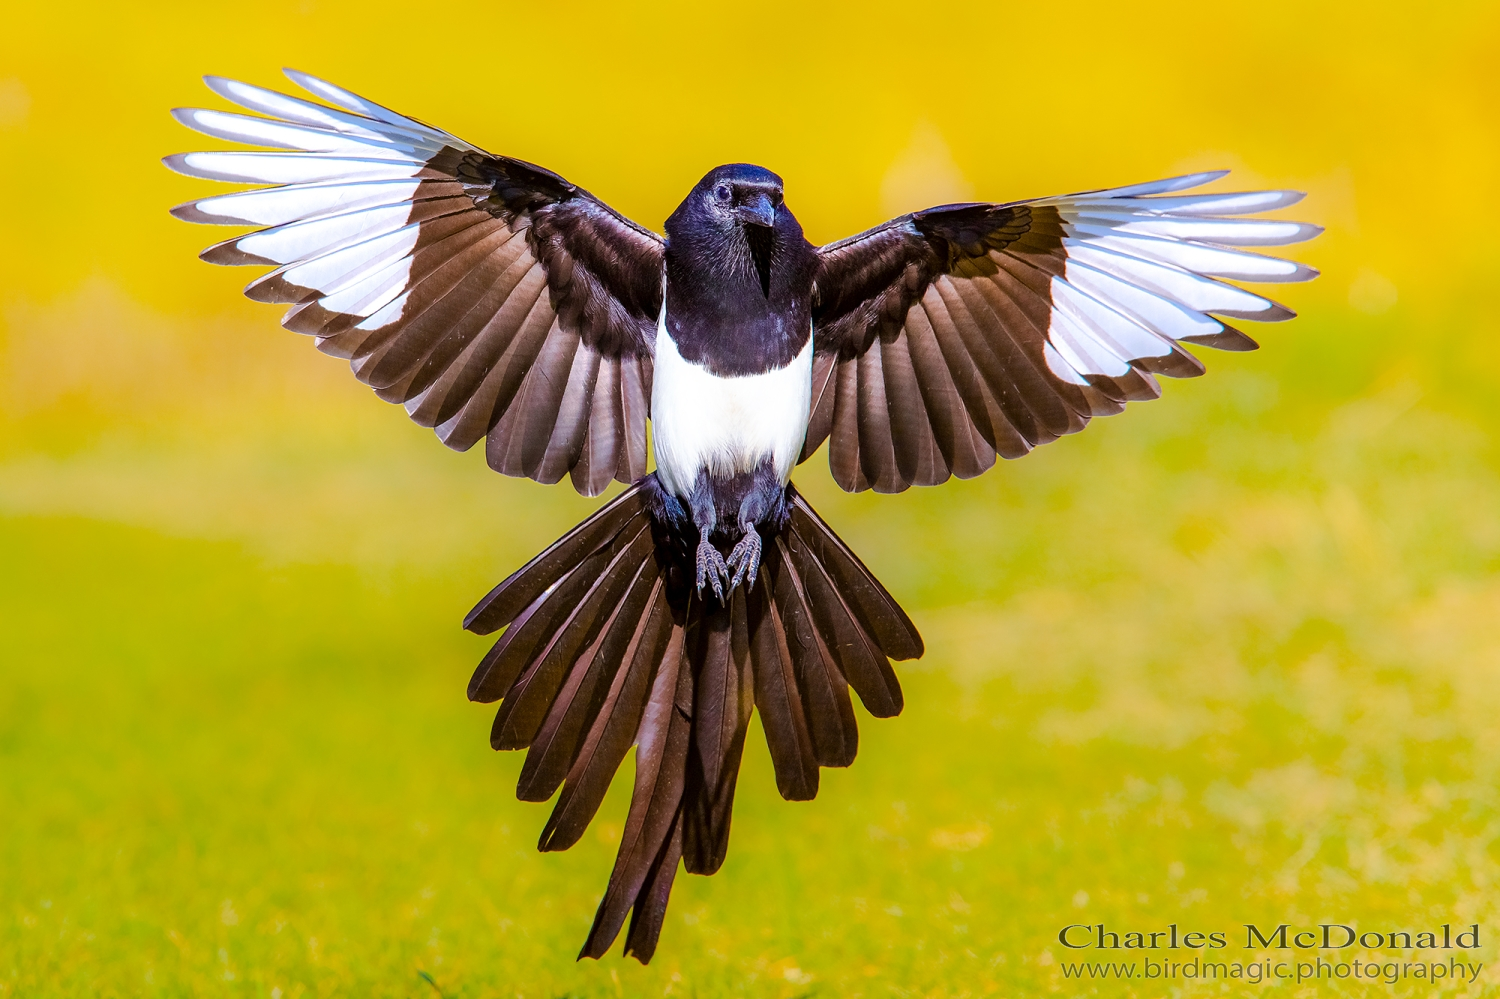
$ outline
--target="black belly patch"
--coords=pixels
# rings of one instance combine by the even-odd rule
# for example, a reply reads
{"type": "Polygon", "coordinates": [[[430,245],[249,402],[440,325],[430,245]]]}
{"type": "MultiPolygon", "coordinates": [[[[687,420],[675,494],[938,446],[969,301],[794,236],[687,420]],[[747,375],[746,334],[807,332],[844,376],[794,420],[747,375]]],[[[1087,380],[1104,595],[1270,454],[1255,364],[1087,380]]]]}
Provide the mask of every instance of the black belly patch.
{"type": "Polygon", "coordinates": [[[731,545],[743,535],[745,526],[756,526],[765,534],[780,531],[788,514],[784,487],[771,460],[768,456],[752,470],[723,477],[712,476],[706,469],[699,471],[692,490],[688,496],[675,497],[657,482],[651,508],[658,520],[685,530],[695,536],[706,527],[715,545],[731,545]]]}

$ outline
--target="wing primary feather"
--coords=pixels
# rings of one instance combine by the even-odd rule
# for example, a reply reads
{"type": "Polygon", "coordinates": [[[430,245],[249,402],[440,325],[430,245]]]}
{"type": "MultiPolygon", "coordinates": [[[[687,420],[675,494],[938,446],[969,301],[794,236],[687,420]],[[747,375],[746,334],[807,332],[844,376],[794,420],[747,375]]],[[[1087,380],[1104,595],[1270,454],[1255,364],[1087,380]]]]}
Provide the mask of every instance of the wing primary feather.
{"type": "Polygon", "coordinates": [[[570,470],[571,481],[576,491],[585,496],[596,496],[603,492],[613,478],[620,461],[621,436],[624,428],[620,379],[621,361],[601,357],[588,412],[586,432],[578,460],[570,470]]]}
{"type": "Polygon", "coordinates": [[[204,81],[210,90],[242,107],[289,121],[322,128],[330,128],[378,137],[403,137],[415,142],[435,142],[439,146],[450,137],[433,129],[411,123],[396,123],[336,109],[242,82],[217,76],[205,76],[204,81]]]}
{"type": "Polygon", "coordinates": [[[1259,345],[1256,341],[1241,331],[1226,324],[1221,324],[1221,330],[1217,332],[1190,336],[1181,338],[1182,342],[1207,346],[1222,350],[1238,352],[1245,352],[1257,350],[1259,345]]]}
{"type": "Polygon", "coordinates": [[[647,467],[647,448],[646,425],[649,409],[651,371],[649,359],[643,358],[626,358],[621,361],[620,377],[621,411],[623,415],[623,438],[618,466],[614,477],[621,481],[633,482],[645,475],[647,467]]]}
{"type": "Polygon", "coordinates": [[[1195,377],[1205,369],[1182,343],[1252,350],[1254,341],[1216,318],[1283,321],[1295,312],[1227,281],[1305,282],[1318,272],[1306,265],[1241,248],[1295,244],[1320,233],[1318,226],[1278,219],[1240,217],[1293,205],[1303,197],[1297,191],[1184,192],[1224,176],[1217,171],[1008,204],[958,203],[915,212],[820,248],[813,303],[815,357],[812,419],[801,457],[806,460],[826,438],[834,481],[847,490],[893,491],[981,473],[999,456],[1011,458],[1084,427],[1091,418],[1119,412],[1126,402],[1160,395],[1156,376],[1195,377]]]}
{"type": "Polygon", "coordinates": [[[901,488],[914,484],[926,486],[939,484],[950,477],[950,465],[936,437],[928,406],[921,389],[910,347],[911,337],[904,332],[881,345],[881,361],[893,449],[901,488]]]}
{"type": "Polygon", "coordinates": [[[1128,198],[1170,193],[1204,185],[1222,178],[1228,174],[1229,170],[1215,170],[1190,174],[1115,188],[1045,199],[1048,202],[1064,201],[1090,195],[1102,198],[1128,198]]]}
{"type": "Polygon", "coordinates": [[[886,394],[886,384],[883,372],[884,343],[877,340],[855,361],[856,371],[857,428],[861,470],[873,489],[882,493],[893,493],[905,488],[909,481],[903,483],[893,440],[893,423],[896,418],[886,394]]]}
{"type": "Polygon", "coordinates": [[[851,358],[836,364],[835,375],[837,380],[832,428],[830,434],[830,469],[835,480],[845,491],[856,492],[869,489],[871,484],[863,469],[859,436],[859,384],[857,359],[851,358]]]}
{"type": "Polygon", "coordinates": [[[285,185],[241,191],[188,201],[171,209],[170,214],[183,221],[214,225],[275,227],[384,206],[393,206],[427,198],[450,197],[464,193],[462,185],[455,181],[424,180],[401,178],[392,180],[343,180],[322,183],[285,185]]]}
{"type": "Polygon", "coordinates": [[[799,459],[799,464],[811,457],[831,432],[833,427],[837,380],[837,355],[830,353],[815,353],[809,424],[799,459]]]}
{"type": "Polygon", "coordinates": [[[412,139],[405,136],[381,136],[202,108],[177,108],[172,111],[173,117],[183,126],[212,137],[243,144],[301,151],[424,164],[443,144],[440,140],[412,139]]]}
{"type": "Polygon", "coordinates": [[[983,418],[988,424],[988,409],[978,401],[978,418],[970,416],[964,396],[956,384],[942,346],[937,340],[925,307],[920,303],[911,310],[904,332],[916,382],[929,420],[930,428],[945,465],[954,475],[964,479],[973,478],[994,465],[996,454],[976,425],[983,418]]]}
{"type": "Polygon", "coordinates": [[[199,151],[169,155],[161,162],[173,171],[190,177],[236,183],[285,185],[342,182],[416,179],[425,172],[425,164],[411,160],[355,156],[335,156],[323,153],[243,151],[199,151]]]}
{"type": "Polygon", "coordinates": [[[560,481],[581,459],[589,427],[601,362],[600,353],[581,342],[574,355],[573,363],[558,404],[554,427],[530,476],[540,483],[551,484],[560,481]]]}
{"type": "Polygon", "coordinates": [[[534,361],[555,323],[555,315],[545,295],[545,277],[533,270],[523,284],[528,285],[526,294],[532,296],[530,308],[507,338],[497,316],[480,336],[488,339],[492,328],[498,335],[489,344],[500,352],[489,366],[472,365],[473,377],[479,379],[474,388],[461,396],[464,400],[462,407],[437,428],[439,436],[448,446],[457,450],[466,450],[492,431],[510,408],[534,361]]]}
{"type": "Polygon", "coordinates": [[[191,222],[262,226],[204,251],[209,262],[274,266],[245,290],[251,299],[290,306],[285,324],[317,338],[319,350],[349,359],[356,375],[460,450],[498,432],[486,450],[497,469],[554,483],[567,473],[584,494],[599,494],[613,476],[627,482],[644,475],[649,360],[661,298],[665,242],[551,171],[510,157],[498,156],[310,75],[287,69],[287,76],[323,104],[219,76],[205,78],[211,90],[249,112],[187,108],[174,112],[181,124],[219,138],[263,148],[181,153],[165,158],[167,167],[194,177],[274,186],[190,201],[172,213],[191,222]],[[628,360],[619,389],[593,390],[600,369],[628,360]],[[502,246],[521,239],[530,265],[511,275],[522,249],[502,246]]]}
{"type": "Polygon", "coordinates": [[[420,122],[402,115],[312,75],[286,67],[282,73],[303,89],[345,110],[390,124],[419,131],[432,132],[437,131],[420,122]]]}
{"type": "MultiPolygon", "coordinates": [[[[912,318],[913,328],[929,330],[973,426],[983,439],[988,450],[1008,458],[1018,457],[1029,452],[1031,445],[1009,419],[980,363],[971,352],[961,326],[949,308],[947,300],[936,282],[926,292],[912,318]]],[[[982,345],[978,354],[988,365],[997,363],[990,346],[982,345]]]]}
{"type": "Polygon", "coordinates": [[[580,338],[560,329],[555,320],[510,405],[489,435],[486,445],[486,458],[491,468],[508,475],[535,478],[540,470],[566,394],[575,357],[581,346],[580,338]]]}

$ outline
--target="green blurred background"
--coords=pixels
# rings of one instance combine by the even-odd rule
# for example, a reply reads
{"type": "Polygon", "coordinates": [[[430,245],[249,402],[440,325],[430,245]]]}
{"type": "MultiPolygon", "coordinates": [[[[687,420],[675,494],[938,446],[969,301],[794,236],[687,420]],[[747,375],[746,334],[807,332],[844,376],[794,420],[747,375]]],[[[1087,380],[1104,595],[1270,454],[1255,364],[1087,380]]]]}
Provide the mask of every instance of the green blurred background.
{"type": "MultiPolygon", "coordinates": [[[[1336,921],[1377,929],[1477,923],[1500,934],[1500,412],[1494,188],[1500,176],[1500,10],[1493,2],[1072,4],[428,5],[297,0],[256,4],[16,4],[0,32],[0,996],[810,996],[1221,994],[1221,985],[1080,985],[1062,977],[1057,929],[1078,921],[1142,930],[1336,921]],[[201,145],[166,110],[215,100],[196,80],[207,71],[277,86],[283,63],[313,72],[491,148],[550,166],[654,229],[708,166],[745,159],[777,169],[811,239],[823,243],[932,202],[1038,196],[1227,165],[1231,187],[1293,186],[1310,194],[1291,214],[1329,227],[1297,255],[1325,271],[1315,284],[1280,289],[1302,319],[1253,332],[1262,352],[1206,355],[1211,374],[976,480],[892,497],[839,494],[820,454],[796,481],[913,614],[929,653],[901,670],[909,707],[898,720],[863,719],[861,758],[805,805],[777,799],[761,738],[752,735],[728,863],[716,878],[680,877],[655,962],[573,962],[610,865],[628,789],[617,785],[592,835],[567,855],[533,852],[547,809],[512,800],[521,757],[487,750],[491,709],[466,703],[463,685],[486,644],[457,628],[475,598],[596,505],[568,491],[492,475],[479,454],[453,455],[238,292],[250,276],[195,260],[215,232],[174,222],[165,209],[211,188],[166,172],[158,157],[201,145]]],[[[1317,988],[1235,986],[1230,994],[1314,994],[1317,988]]]]}

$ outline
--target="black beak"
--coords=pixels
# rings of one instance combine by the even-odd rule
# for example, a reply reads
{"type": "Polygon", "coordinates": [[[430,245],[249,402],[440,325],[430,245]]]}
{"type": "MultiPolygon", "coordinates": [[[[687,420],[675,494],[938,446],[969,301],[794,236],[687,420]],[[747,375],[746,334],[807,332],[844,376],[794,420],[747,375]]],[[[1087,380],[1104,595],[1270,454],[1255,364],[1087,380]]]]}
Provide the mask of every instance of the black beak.
{"type": "Polygon", "coordinates": [[[747,224],[767,227],[773,227],[775,219],[775,209],[768,195],[759,192],[751,202],[740,206],[735,209],[736,218],[747,224]]]}

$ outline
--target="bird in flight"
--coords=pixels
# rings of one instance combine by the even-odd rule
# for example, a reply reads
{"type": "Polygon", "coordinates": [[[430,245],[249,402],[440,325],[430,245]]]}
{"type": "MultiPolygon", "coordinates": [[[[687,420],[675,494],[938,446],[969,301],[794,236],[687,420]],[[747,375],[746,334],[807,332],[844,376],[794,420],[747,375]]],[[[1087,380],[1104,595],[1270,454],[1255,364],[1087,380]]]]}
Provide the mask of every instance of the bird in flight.
{"type": "Polygon", "coordinates": [[[848,767],[857,749],[851,687],[873,717],[896,716],[904,701],[890,661],[920,657],[924,645],[906,613],[790,483],[791,472],[826,442],[833,479],[845,490],[889,493],[971,476],[1160,392],[1156,376],[1196,377],[1205,367],[1183,344],[1251,351],[1256,342],[1223,320],[1285,321],[1293,312],[1232,282],[1297,282],[1316,276],[1309,266],[1243,249],[1297,243],[1321,231],[1310,224],[1245,216],[1297,203],[1298,191],[1185,193],[1223,176],[1222,171],[1008,204],[951,204],[915,212],[821,248],[807,242],[774,172],[745,163],[716,167],[694,186],[656,235],[549,170],[483,149],[312,76],[286,71],[315,101],[213,76],[207,86],[253,114],[182,108],[177,120],[202,134],[262,149],[178,153],[164,162],[189,177],[263,186],[186,202],[172,212],[186,221],[257,228],[204,250],[209,263],[272,266],[245,289],[253,300],[290,306],[282,324],[349,362],[357,377],[457,451],[481,442],[492,469],[598,495],[617,479],[626,489],[487,594],[463,621],[470,632],[502,633],[471,678],[470,699],[501,703],[490,736],[494,749],[527,749],[517,797],[555,803],[538,848],[565,850],[581,837],[631,746],[635,747],[633,796],[614,868],[580,957],[603,957],[630,917],[624,950],[645,964],[654,955],[676,869],[712,875],[725,860],[736,780],[752,711],[759,710],[780,794],[792,801],[816,796],[820,767],[848,767]]]}

